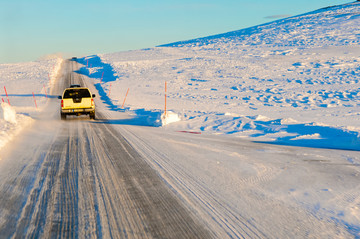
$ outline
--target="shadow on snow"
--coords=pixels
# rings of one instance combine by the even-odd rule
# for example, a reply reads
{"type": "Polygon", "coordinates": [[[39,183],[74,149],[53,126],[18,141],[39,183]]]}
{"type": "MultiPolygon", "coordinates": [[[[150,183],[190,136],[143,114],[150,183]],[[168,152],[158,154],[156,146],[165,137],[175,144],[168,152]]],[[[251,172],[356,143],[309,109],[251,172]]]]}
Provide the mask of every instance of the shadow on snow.
{"type": "Polygon", "coordinates": [[[259,121],[255,121],[256,129],[260,130],[264,133],[262,133],[251,135],[253,137],[265,136],[265,135],[279,132],[278,130],[274,132],[273,127],[269,127],[269,125],[273,126],[277,126],[281,127],[280,132],[285,132],[290,134],[294,134],[294,136],[277,137],[275,141],[267,142],[269,141],[255,141],[253,142],[261,143],[281,145],[296,146],[303,147],[322,148],[360,151],[360,136],[358,132],[325,126],[319,126],[311,124],[299,124],[281,125],[280,120],[274,120],[276,121],[265,122],[259,121]],[[310,138],[315,137],[317,138],[310,138]]]}
{"type": "MultiPolygon", "coordinates": [[[[117,105],[115,105],[104,89],[102,83],[114,82],[121,79],[116,73],[111,65],[106,63],[102,62],[100,57],[96,55],[76,59],[76,62],[83,65],[79,70],[75,72],[97,80],[100,82],[94,84],[99,94],[100,100],[107,104],[108,108],[113,111],[118,111],[122,112],[129,111],[129,107],[122,108],[117,105]],[[90,72],[89,68],[95,68],[94,72],[90,72]]],[[[131,112],[134,113],[134,117],[130,119],[106,120],[98,120],[93,123],[116,124],[122,124],[131,125],[146,126],[157,127],[161,126],[161,111],[148,111],[144,109],[131,110],[131,112]]]]}
{"type": "Polygon", "coordinates": [[[96,121],[95,121],[91,123],[100,124],[107,124],[126,125],[147,126],[150,127],[158,127],[162,125],[161,122],[161,116],[162,112],[158,111],[147,111],[143,109],[140,109],[132,111],[135,115],[131,118],[127,119],[100,119],[96,121]]]}
{"type": "MultiPolygon", "coordinates": [[[[58,97],[58,95],[40,94],[34,94],[35,97],[40,97],[44,98],[57,99],[58,97]]],[[[33,97],[33,94],[8,94],[9,97],[33,97]]],[[[0,94],[0,97],[4,97],[3,99],[5,100],[6,95],[2,94],[1,96],[0,94]]]]}

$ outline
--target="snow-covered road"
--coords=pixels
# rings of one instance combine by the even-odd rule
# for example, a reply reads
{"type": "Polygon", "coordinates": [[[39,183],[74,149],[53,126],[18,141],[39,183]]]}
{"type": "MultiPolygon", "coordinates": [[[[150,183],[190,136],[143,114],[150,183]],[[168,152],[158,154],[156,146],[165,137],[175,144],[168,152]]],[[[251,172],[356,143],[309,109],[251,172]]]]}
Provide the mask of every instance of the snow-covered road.
{"type": "MultiPolygon", "coordinates": [[[[146,127],[133,124],[131,116],[124,111],[114,110],[97,96],[96,101],[98,120],[94,121],[84,117],[71,117],[61,122],[58,110],[59,101],[54,97],[49,99],[44,110],[33,113],[34,123],[1,151],[0,172],[0,235],[4,238],[19,237],[48,238],[52,237],[73,238],[265,238],[343,238],[359,237],[360,222],[360,187],[358,179],[360,172],[360,157],[358,151],[319,149],[281,146],[255,143],[230,136],[188,134],[155,127],[146,127]]],[[[52,90],[52,96],[58,95],[69,83],[86,83],[94,94],[98,94],[91,79],[81,74],[80,65],[72,61],[64,61],[63,70],[52,90]],[[68,76],[74,69],[73,77],[68,76]]]]}
{"type": "Polygon", "coordinates": [[[205,222],[210,230],[214,232],[217,238],[351,238],[355,235],[359,236],[359,196],[360,186],[358,182],[360,161],[359,152],[351,151],[291,147],[252,143],[248,141],[226,136],[211,136],[187,134],[151,128],[143,128],[135,126],[119,126],[124,135],[172,188],[183,201],[191,206],[205,222]]]}
{"type": "MultiPolygon", "coordinates": [[[[86,118],[70,118],[65,122],[59,120],[58,102],[55,98],[48,105],[43,114],[39,115],[32,128],[23,135],[3,157],[1,170],[0,201],[1,205],[0,234],[2,238],[100,238],[210,238],[209,232],[181,202],[155,172],[118,132],[114,131],[111,125],[104,122],[91,121],[86,118]]],[[[52,93],[59,95],[63,86],[84,81],[78,73],[71,73],[76,63],[67,60],[62,80],[52,93]]]]}

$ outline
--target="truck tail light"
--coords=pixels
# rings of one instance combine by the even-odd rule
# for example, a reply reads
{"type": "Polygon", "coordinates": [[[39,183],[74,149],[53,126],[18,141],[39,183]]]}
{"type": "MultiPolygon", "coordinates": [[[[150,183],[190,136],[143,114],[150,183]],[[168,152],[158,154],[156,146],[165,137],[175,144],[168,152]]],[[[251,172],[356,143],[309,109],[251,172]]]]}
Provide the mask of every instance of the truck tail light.
{"type": "Polygon", "coordinates": [[[94,101],[95,100],[91,99],[91,106],[94,106],[94,101]]]}
{"type": "Polygon", "coordinates": [[[64,102],[65,101],[61,100],[61,105],[62,109],[64,106],[64,102]]]}

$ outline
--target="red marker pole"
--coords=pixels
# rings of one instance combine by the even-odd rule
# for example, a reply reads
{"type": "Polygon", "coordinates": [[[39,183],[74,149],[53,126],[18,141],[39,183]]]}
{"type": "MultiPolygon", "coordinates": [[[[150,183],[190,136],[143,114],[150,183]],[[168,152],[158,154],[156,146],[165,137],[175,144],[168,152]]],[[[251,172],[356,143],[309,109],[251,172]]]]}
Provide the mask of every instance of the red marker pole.
{"type": "Polygon", "coordinates": [[[4,88],[8,102],[9,106],[10,104],[9,99],[5,85],[4,88]]]}
{"type": "Polygon", "coordinates": [[[102,76],[100,82],[101,84],[103,79],[104,73],[103,71],[102,76]]]}
{"type": "Polygon", "coordinates": [[[4,99],[2,97],[2,102],[5,103],[4,99]]]}
{"type": "Polygon", "coordinates": [[[37,105],[35,97],[34,92],[32,92],[35,104],[35,105],[37,109],[37,105]]]}
{"type": "Polygon", "coordinates": [[[165,112],[165,116],[166,118],[167,110],[167,83],[165,80],[165,109],[164,114],[165,112]]]}
{"type": "Polygon", "coordinates": [[[129,90],[129,87],[126,94],[126,95],[121,108],[123,108],[128,94],[129,90]]]}
{"type": "Polygon", "coordinates": [[[47,96],[46,87],[45,89],[45,84],[43,85],[46,97],[47,99],[48,97],[47,96]]]}

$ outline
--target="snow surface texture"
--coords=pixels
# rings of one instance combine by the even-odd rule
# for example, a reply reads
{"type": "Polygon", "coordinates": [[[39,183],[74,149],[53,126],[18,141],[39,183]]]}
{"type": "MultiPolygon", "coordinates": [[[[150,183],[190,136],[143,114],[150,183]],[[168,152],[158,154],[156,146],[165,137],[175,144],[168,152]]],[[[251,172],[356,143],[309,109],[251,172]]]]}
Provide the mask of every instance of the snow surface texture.
{"type": "Polygon", "coordinates": [[[6,103],[1,103],[0,114],[0,149],[4,146],[17,135],[19,134],[22,129],[30,123],[31,123],[32,119],[29,117],[24,115],[18,114],[16,114],[16,112],[13,107],[12,107],[6,103]]]}
{"type": "Polygon", "coordinates": [[[156,123],[164,109],[164,81],[168,82],[168,108],[178,114],[182,121],[165,125],[167,129],[217,134],[229,134],[254,140],[289,145],[346,149],[359,150],[360,84],[359,80],[360,70],[360,3],[352,3],[345,5],[332,7],[242,30],[190,41],[175,43],[160,47],[135,51],[106,54],[79,59],[80,63],[91,65],[87,75],[98,80],[97,88],[103,100],[107,102],[112,110],[122,110],[126,90],[130,89],[124,108],[133,112],[137,118],[136,124],[158,126],[163,124],[156,123]]]}
{"type": "Polygon", "coordinates": [[[175,113],[170,111],[169,113],[169,111],[161,115],[161,122],[163,126],[166,125],[177,122],[181,120],[178,114],[175,113]]]}
{"type": "Polygon", "coordinates": [[[5,120],[7,122],[15,124],[17,123],[16,116],[16,112],[9,104],[2,102],[4,103],[1,103],[0,115],[0,119],[5,120]]]}
{"type": "Polygon", "coordinates": [[[5,146],[8,142],[14,138],[27,126],[33,121],[31,116],[42,109],[47,102],[47,98],[56,97],[51,95],[50,89],[59,70],[63,59],[51,59],[42,61],[14,64],[0,64],[0,93],[0,97],[2,98],[0,112],[0,149],[5,146]],[[35,102],[33,96],[33,91],[38,108],[36,108],[35,102]]]}

